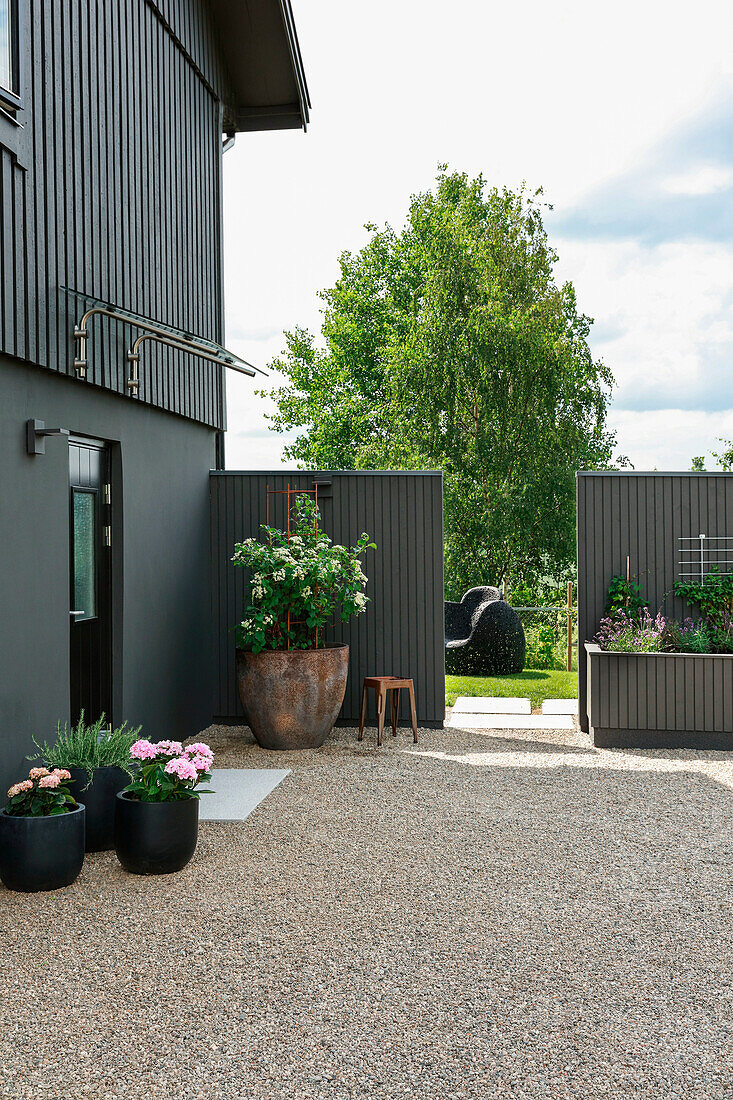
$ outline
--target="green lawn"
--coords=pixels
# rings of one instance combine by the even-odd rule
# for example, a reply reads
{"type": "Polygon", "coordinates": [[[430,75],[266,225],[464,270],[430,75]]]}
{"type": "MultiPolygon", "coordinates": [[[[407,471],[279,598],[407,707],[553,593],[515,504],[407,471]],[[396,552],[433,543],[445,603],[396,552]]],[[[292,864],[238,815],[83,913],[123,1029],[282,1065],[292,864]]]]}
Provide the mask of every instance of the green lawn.
{"type": "Polygon", "coordinates": [[[529,697],[533,708],[540,707],[544,699],[561,699],[577,697],[577,672],[536,670],[527,670],[514,675],[491,677],[460,676],[446,675],[446,704],[452,707],[458,695],[473,696],[508,697],[529,697]]]}

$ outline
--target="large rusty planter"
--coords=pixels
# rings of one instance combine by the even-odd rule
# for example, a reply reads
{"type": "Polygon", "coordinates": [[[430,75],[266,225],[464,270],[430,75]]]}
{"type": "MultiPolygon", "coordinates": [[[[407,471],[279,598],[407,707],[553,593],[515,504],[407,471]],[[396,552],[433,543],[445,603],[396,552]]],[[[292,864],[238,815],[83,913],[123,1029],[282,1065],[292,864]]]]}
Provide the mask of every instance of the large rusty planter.
{"type": "Polygon", "coordinates": [[[237,678],[240,697],[247,721],[258,744],[266,749],[289,750],[320,747],[333,728],[344,698],[348,673],[349,645],[341,645],[322,649],[265,651],[257,654],[241,650],[237,650],[237,678]]]}

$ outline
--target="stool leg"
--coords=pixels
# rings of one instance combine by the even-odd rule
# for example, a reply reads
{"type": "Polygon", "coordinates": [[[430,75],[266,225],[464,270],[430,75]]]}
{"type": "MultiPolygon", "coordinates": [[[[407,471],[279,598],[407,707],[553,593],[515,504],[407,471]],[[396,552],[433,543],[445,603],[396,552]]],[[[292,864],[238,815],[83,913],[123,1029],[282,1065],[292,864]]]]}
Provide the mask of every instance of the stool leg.
{"type": "Polygon", "coordinates": [[[397,722],[399,710],[399,688],[391,689],[391,714],[392,734],[395,738],[397,734],[397,722]]]}
{"type": "Polygon", "coordinates": [[[380,687],[377,691],[377,745],[382,746],[382,736],[385,718],[386,700],[386,688],[380,687]]]}
{"type": "Polygon", "coordinates": [[[414,743],[418,743],[417,723],[414,692],[415,691],[411,680],[408,687],[410,701],[411,721],[414,743]]]}
{"type": "Polygon", "coordinates": [[[367,702],[367,686],[363,684],[360,720],[358,739],[359,741],[363,741],[363,734],[365,722],[367,702]]]}

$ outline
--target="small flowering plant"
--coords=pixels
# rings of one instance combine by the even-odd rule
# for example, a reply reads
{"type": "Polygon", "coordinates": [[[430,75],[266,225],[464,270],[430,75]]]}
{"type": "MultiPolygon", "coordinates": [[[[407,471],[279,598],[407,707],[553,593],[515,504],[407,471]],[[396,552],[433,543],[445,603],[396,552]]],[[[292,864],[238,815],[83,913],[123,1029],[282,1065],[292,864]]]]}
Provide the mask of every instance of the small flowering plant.
{"type": "Polygon", "coordinates": [[[198,799],[201,793],[212,793],[211,791],[196,789],[200,783],[210,781],[214,755],[209,746],[203,743],[195,743],[184,748],[180,742],[165,740],[154,743],[141,738],[133,744],[130,750],[130,758],[137,770],[134,781],[124,790],[133,800],[151,802],[175,801],[185,799],[198,799]]]}
{"type": "Polygon", "coordinates": [[[336,614],[343,622],[365,611],[368,601],[364,591],[367,581],[360,557],[367,549],[376,549],[367,534],[362,534],[354,547],[334,545],[321,529],[318,505],[308,497],[296,495],[292,531],[287,533],[263,524],[264,542],[251,538],[236,544],[233,559],[234,564],[251,570],[249,601],[236,631],[238,647],[258,653],[265,649],[316,648],[324,645],[324,629],[336,614]]]}
{"type": "Polygon", "coordinates": [[[69,771],[62,768],[33,767],[30,771],[28,778],[17,783],[10,787],[5,812],[8,816],[31,817],[57,816],[73,810],[78,806],[65,783],[71,779],[69,771]]]}
{"type": "Polygon", "coordinates": [[[654,618],[646,607],[639,610],[618,609],[611,616],[601,619],[599,631],[594,640],[602,650],[614,652],[657,652],[664,649],[668,628],[667,620],[659,612],[654,618]]]}

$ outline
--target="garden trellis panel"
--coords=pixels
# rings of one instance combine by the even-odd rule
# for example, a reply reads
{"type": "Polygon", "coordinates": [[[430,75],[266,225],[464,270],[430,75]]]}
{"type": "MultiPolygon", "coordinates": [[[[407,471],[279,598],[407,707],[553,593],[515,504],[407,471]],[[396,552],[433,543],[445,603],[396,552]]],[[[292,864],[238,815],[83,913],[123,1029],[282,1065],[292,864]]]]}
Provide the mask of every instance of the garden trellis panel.
{"type": "MultiPolygon", "coordinates": [[[[414,678],[419,722],[431,726],[443,726],[445,707],[442,473],[438,472],[300,471],[211,472],[212,607],[216,673],[213,712],[217,720],[239,723],[244,719],[236,685],[234,626],[240,620],[245,587],[245,572],[231,563],[235,542],[258,535],[266,513],[266,489],[311,489],[319,482],[318,498],[325,532],[334,542],[353,545],[364,530],[378,546],[365,555],[365,571],[369,579],[366,592],[371,599],[365,614],[328,632],[330,641],[350,643],[349,681],[339,723],[357,724],[364,675],[402,675],[414,678]]],[[[278,526],[285,513],[271,516],[271,525],[278,526]]]]}
{"type": "MultiPolygon", "coordinates": [[[[589,727],[587,692],[588,653],[582,643],[594,638],[604,612],[608,583],[614,574],[625,575],[628,561],[630,573],[638,579],[650,609],[680,619],[695,612],[673,592],[673,585],[687,570],[680,547],[698,545],[702,533],[706,544],[721,545],[733,537],[733,473],[691,473],[579,472],[577,476],[578,542],[579,701],[581,726],[587,731],[589,727]]],[[[731,683],[727,678],[709,688],[716,693],[731,683]]],[[[720,572],[732,571],[723,565],[720,572]]]]}

